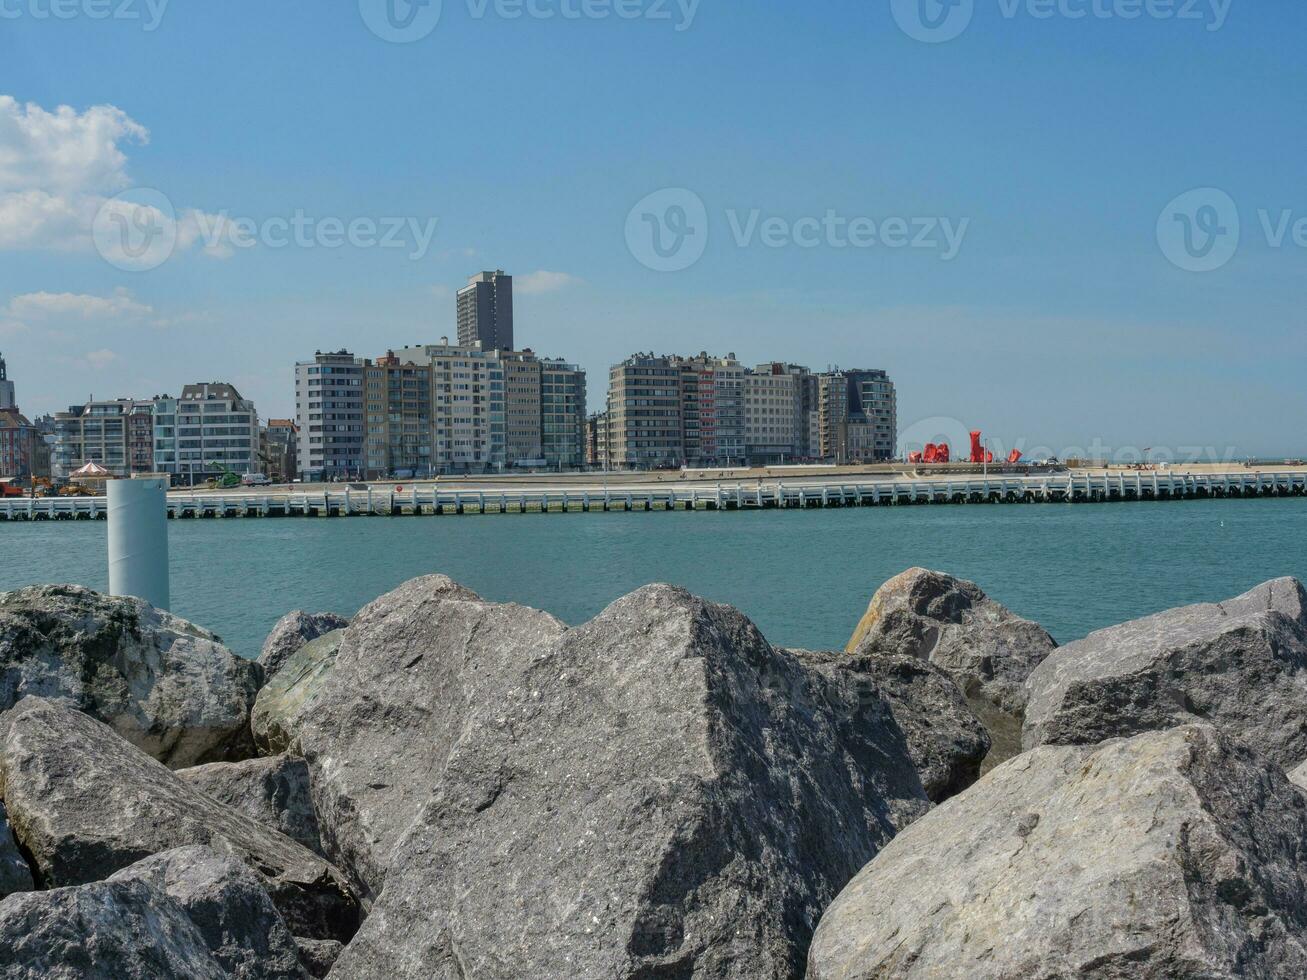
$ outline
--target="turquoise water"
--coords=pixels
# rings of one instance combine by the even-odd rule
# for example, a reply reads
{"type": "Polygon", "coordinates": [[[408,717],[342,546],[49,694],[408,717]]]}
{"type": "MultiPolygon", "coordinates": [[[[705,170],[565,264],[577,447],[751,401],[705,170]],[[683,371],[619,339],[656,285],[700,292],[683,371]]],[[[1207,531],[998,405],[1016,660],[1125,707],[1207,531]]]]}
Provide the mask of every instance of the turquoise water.
{"type": "MultiPolygon", "coordinates": [[[[1063,643],[1110,624],[1180,604],[1228,598],[1274,576],[1307,577],[1307,498],[1090,505],[952,506],[706,513],[495,515],[485,517],[178,521],[169,523],[174,611],[221,634],[238,653],[254,656],[275,620],[293,608],[349,613],[413,576],[442,571],[489,599],[515,601],[548,610],[571,624],[583,622],[614,599],[646,583],[665,580],[742,609],[778,645],[826,648],[843,646],[872,593],[884,580],[915,564],[972,578],[998,600],[1045,625],[1063,643]]],[[[107,585],[104,522],[0,524],[0,591],[36,583],[73,582],[101,589],[107,585]]]]}

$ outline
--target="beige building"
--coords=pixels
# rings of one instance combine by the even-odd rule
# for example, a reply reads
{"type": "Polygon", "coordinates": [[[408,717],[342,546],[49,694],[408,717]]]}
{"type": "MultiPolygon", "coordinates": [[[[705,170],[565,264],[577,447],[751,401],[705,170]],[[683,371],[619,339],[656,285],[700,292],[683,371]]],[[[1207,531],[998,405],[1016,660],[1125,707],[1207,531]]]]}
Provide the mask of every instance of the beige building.
{"type": "Polygon", "coordinates": [[[435,471],[441,473],[479,473],[497,470],[505,466],[504,369],[497,353],[474,347],[453,346],[446,341],[441,344],[402,349],[396,353],[400,361],[429,366],[432,395],[432,464],[435,471]]]}
{"type": "Polygon", "coordinates": [[[808,418],[803,409],[803,380],[808,374],[807,368],[774,362],[759,366],[744,375],[744,401],[746,453],[750,463],[758,465],[791,461],[806,455],[808,418]]]}
{"type": "Polygon", "coordinates": [[[682,367],[680,359],[637,353],[610,370],[608,401],[610,468],[644,469],[683,465],[686,459],[682,419],[682,367]]]}
{"type": "Polygon", "coordinates": [[[393,475],[410,477],[430,475],[434,466],[432,447],[433,394],[431,366],[402,359],[389,351],[386,356],[364,363],[364,410],[366,419],[365,452],[365,470],[370,477],[393,475]]]}
{"type": "Polygon", "coordinates": [[[503,370],[504,382],[505,447],[507,465],[523,467],[544,465],[541,410],[541,363],[530,350],[519,352],[502,350],[497,352],[503,370]]]}

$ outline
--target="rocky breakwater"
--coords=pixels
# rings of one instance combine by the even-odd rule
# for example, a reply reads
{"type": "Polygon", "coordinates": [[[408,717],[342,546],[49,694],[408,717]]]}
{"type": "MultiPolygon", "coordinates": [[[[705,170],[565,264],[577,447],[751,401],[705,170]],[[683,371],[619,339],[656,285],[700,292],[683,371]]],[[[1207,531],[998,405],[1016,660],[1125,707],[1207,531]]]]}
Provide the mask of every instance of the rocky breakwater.
{"type": "MultiPolygon", "coordinates": [[[[575,628],[537,610],[486,601],[443,576],[416,579],[367,606],[348,624],[289,616],[269,640],[280,666],[243,709],[245,731],[190,768],[131,739],[132,698],[87,697],[75,684],[15,689],[0,719],[0,976],[454,978],[778,980],[920,977],[1295,977],[1307,975],[1307,792],[1307,709],[1299,669],[1307,627],[1301,586],[1285,579],[1218,606],[1174,611],[1057,649],[1045,631],[991,601],[975,584],[915,569],[880,590],[845,653],[773,648],[743,614],[665,585],[642,588],[575,628]]],[[[134,630],[91,630],[105,597],[54,589],[82,619],[39,622],[46,641],[8,654],[13,676],[49,678],[58,663],[111,664],[120,677],[154,672],[152,689],[176,690],[182,666],[134,630]]],[[[168,635],[207,637],[199,628],[173,621],[168,635]]],[[[141,623],[165,616],[133,606],[141,623]]],[[[181,725],[170,744],[193,744],[181,725]]]]}

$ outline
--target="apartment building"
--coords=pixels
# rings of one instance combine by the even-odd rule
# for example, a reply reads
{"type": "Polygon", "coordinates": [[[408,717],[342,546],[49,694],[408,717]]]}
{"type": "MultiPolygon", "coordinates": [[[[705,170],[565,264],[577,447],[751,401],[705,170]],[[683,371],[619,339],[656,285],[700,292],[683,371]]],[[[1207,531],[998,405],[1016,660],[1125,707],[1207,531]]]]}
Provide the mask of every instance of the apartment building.
{"type": "Polygon", "coordinates": [[[897,453],[897,404],[895,387],[884,370],[837,370],[820,375],[818,400],[820,452],[822,457],[841,463],[893,460],[897,453]]]}
{"type": "Polygon", "coordinates": [[[808,421],[804,408],[805,380],[811,376],[806,368],[778,362],[758,365],[743,376],[746,456],[751,465],[765,465],[792,461],[807,455],[808,421]]]}
{"type": "Polygon", "coordinates": [[[305,480],[357,477],[365,470],[364,362],[346,350],[332,353],[317,352],[313,361],[297,363],[295,371],[296,422],[299,432],[297,468],[305,480]]]}
{"type": "Polygon", "coordinates": [[[514,330],[512,277],[500,270],[483,272],[470,278],[467,286],[457,292],[456,299],[457,334],[459,346],[465,348],[480,347],[484,351],[514,350],[514,330]]]}
{"type": "Polygon", "coordinates": [[[681,397],[682,439],[685,460],[692,466],[726,466],[743,464],[745,455],[744,382],[745,369],[731,354],[724,358],[711,356],[702,351],[698,356],[672,359],[681,367],[681,397]]]}
{"type": "Polygon", "coordinates": [[[679,358],[639,353],[614,366],[610,371],[608,400],[610,464],[612,468],[644,469],[681,466],[686,460],[682,410],[683,366],[679,358]]]}
{"type": "Polygon", "coordinates": [[[554,470],[581,469],[587,463],[586,422],[586,373],[578,366],[559,359],[544,359],[540,363],[541,371],[540,407],[542,455],[546,465],[554,470]]]}
{"type": "Polygon", "coordinates": [[[152,427],[154,466],[157,472],[172,474],[179,474],[177,448],[176,417],[177,411],[176,399],[167,394],[154,397],[152,404],[152,427]]]}
{"type": "Polygon", "coordinates": [[[90,462],[97,463],[118,478],[154,472],[153,445],[153,402],[149,400],[117,399],[91,401],[56,414],[54,418],[54,443],[51,455],[52,476],[64,480],[75,470],[90,462]]]}
{"type": "Polygon", "coordinates": [[[606,470],[609,468],[609,418],[608,411],[591,414],[585,422],[585,450],[584,463],[588,467],[606,470]]]}
{"type": "Polygon", "coordinates": [[[433,409],[432,369],[430,364],[419,364],[400,358],[392,351],[365,366],[364,396],[366,416],[366,472],[371,478],[393,474],[401,477],[424,476],[433,473],[433,409]]]}
{"type": "Polygon", "coordinates": [[[496,352],[503,369],[505,397],[504,402],[507,465],[519,467],[540,467],[544,465],[541,406],[541,363],[531,350],[519,352],[503,350],[496,352]]]}
{"type": "MultiPolygon", "coordinates": [[[[611,369],[607,425],[611,465],[628,469],[681,465],[716,467],[769,464],[817,458],[840,462],[894,459],[896,448],[897,415],[895,387],[886,372],[878,370],[832,371],[817,376],[803,366],[773,361],[747,370],[731,355],[720,357],[702,353],[690,357],[637,354],[611,369]]],[[[592,429],[588,453],[593,459],[599,456],[599,445],[592,429]]]]}
{"type": "Polygon", "coordinates": [[[297,461],[298,427],[293,419],[269,419],[260,432],[261,452],[265,472],[274,483],[289,483],[297,477],[297,461]]]}
{"type": "Polygon", "coordinates": [[[497,353],[476,347],[451,346],[447,340],[439,344],[401,349],[397,354],[401,361],[429,366],[432,392],[432,457],[434,470],[441,473],[479,473],[500,470],[507,464],[504,365],[497,353]]]}
{"type": "MultiPolygon", "coordinates": [[[[231,473],[239,475],[260,472],[258,415],[253,402],[242,397],[233,385],[223,382],[203,382],[185,385],[175,404],[176,470],[159,470],[173,473],[192,484],[231,473]]],[[[150,445],[154,443],[154,431],[151,427],[150,445]]],[[[150,422],[153,428],[154,416],[151,411],[150,422]]]]}

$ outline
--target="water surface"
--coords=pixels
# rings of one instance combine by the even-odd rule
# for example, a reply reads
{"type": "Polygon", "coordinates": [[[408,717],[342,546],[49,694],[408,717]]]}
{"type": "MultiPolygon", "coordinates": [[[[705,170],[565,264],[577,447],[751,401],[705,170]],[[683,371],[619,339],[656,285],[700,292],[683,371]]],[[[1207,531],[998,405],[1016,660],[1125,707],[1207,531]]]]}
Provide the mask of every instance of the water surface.
{"type": "MultiPolygon", "coordinates": [[[[380,518],[187,520],[169,522],[173,611],[221,634],[238,653],[253,657],[276,618],[295,607],[352,614],[365,603],[414,576],[442,571],[489,599],[519,602],[548,610],[571,624],[583,622],[614,599],[648,582],[667,581],[740,608],[778,645],[829,648],[843,646],[876,586],[913,564],[932,567],[975,580],[995,598],[1045,625],[1061,643],[1110,624],[1180,604],[1229,598],[1273,576],[1307,577],[1307,498],[1078,505],[924,506],[747,512],[514,515],[380,518]]],[[[104,522],[14,523],[0,524],[0,591],[36,583],[73,582],[103,590],[107,583],[104,522]]]]}

